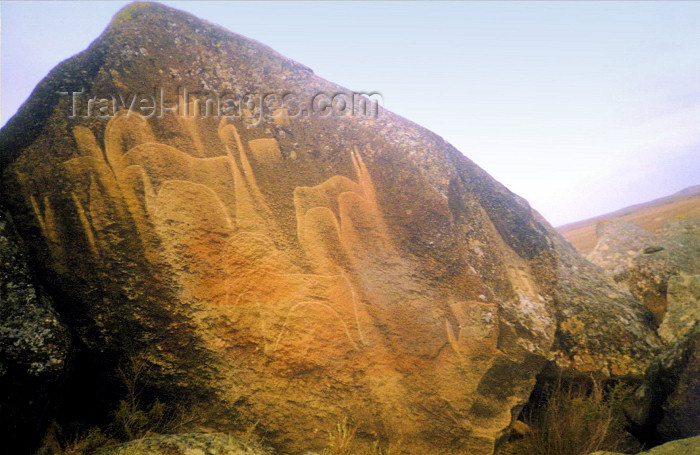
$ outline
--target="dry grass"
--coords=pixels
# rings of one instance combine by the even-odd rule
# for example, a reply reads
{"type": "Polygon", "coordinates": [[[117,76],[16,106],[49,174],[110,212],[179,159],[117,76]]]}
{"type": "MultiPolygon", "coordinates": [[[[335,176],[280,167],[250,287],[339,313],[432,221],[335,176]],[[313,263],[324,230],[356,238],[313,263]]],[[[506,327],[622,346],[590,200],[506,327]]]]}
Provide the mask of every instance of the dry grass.
{"type": "Polygon", "coordinates": [[[329,432],[329,441],[328,446],[322,452],[323,455],[402,455],[404,452],[402,438],[383,446],[378,440],[370,445],[366,440],[361,441],[356,439],[356,435],[357,431],[356,427],[350,426],[346,418],[341,422],[336,424],[335,431],[329,432]]]}
{"type": "Polygon", "coordinates": [[[193,422],[195,419],[178,406],[169,406],[157,400],[147,405],[142,402],[141,397],[144,388],[143,377],[148,367],[147,359],[140,355],[132,355],[118,367],[117,374],[125,391],[124,397],[120,401],[113,413],[111,422],[104,428],[94,427],[69,433],[64,431],[55,421],[49,429],[43,442],[43,446],[38,453],[45,455],[79,455],[91,453],[97,449],[109,445],[132,441],[152,435],[175,433],[184,426],[193,422]]]}
{"type": "Polygon", "coordinates": [[[600,450],[623,452],[628,449],[630,436],[624,428],[624,417],[622,411],[622,402],[630,392],[629,388],[622,386],[613,387],[606,390],[598,381],[592,380],[589,384],[563,386],[560,381],[545,390],[540,402],[525,420],[531,429],[518,444],[523,454],[532,455],[584,455],[600,450]]]}
{"type": "Polygon", "coordinates": [[[351,447],[355,438],[356,428],[349,426],[346,418],[341,423],[337,423],[335,431],[329,433],[329,444],[327,448],[324,452],[329,455],[351,455],[351,447]]]}
{"type": "Polygon", "coordinates": [[[400,455],[404,453],[403,446],[403,442],[400,438],[396,443],[390,443],[388,447],[383,448],[378,441],[375,441],[371,449],[367,455],[400,455]]]}

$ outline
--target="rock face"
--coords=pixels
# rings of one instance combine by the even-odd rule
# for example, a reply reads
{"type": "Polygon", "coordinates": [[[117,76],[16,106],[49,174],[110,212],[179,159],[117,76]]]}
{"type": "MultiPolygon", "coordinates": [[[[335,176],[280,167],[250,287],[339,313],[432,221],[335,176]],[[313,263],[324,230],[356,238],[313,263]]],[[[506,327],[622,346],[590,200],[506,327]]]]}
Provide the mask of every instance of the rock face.
{"type": "Polygon", "coordinates": [[[656,236],[649,237],[640,232],[638,228],[612,229],[602,230],[596,251],[601,252],[598,246],[608,245],[605,251],[632,251],[626,263],[615,265],[613,261],[600,263],[608,268],[608,273],[615,273],[615,279],[625,285],[655,313],[659,325],[658,332],[662,340],[666,345],[647,373],[645,382],[638,392],[638,407],[629,414],[633,421],[653,434],[656,439],[661,441],[693,436],[700,434],[700,310],[700,218],[691,216],[674,219],[667,222],[656,236]],[[631,233],[632,239],[624,238],[631,233]]]}
{"type": "MultiPolygon", "coordinates": [[[[635,376],[645,369],[657,343],[644,309],[580,256],[530,207],[436,135],[384,110],[376,117],[357,115],[296,115],[282,108],[274,119],[250,120],[261,108],[247,107],[243,119],[205,116],[183,93],[297,93],[299,100],[311,100],[320,93],[348,92],[266,47],[175,10],[151,3],[125,7],[89,49],[54,69],[0,135],[1,194],[28,240],[42,276],[51,277],[52,289],[76,297],[61,313],[89,352],[90,373],[106,375],[126,356],[135,352],[149,360],[147,387],[152,396],[184,400],[205,425],[225,431],[258,423],[268,440],[285,451],[298,452],[325,447],[328,432],[346,417],[361,439],[386,440],[402,436],[410,454],[449,452],[488,455],[529,396],[537,374],[554,355],[558,365],[572,372],[635,376]],[[126,111],[134,94],[152,94],[154,85],[178,108],[152,117],[126,111]],[[92,116],[85,107],[72,118],[73,99],[57,92],[81,92],[80,99],[94,98],[92,116]],[[123,107],[111,113],[112,98],[123,107]]],[[[100,396],[86,387],[83,396],[100,396]]]]}
{"type": "Polygon", "coordinates": [[[632,294],[645,304],[654,314],[659,325],[659,334],[666,342],[671,343],[680,340],[700,318],[700,238],[700,218],[691,216],[672,219],[665,223],[656,237],[630,222],[619,221],[600,224],[598,228],[599,239],[595,249],[586,258],[602,267],[619,282],[629,288],[632,294]]]}
{"type": "Polygon", "coordinates": [[[614,275],[621,272],[631,265],[632,259],[637,253],[645,248],[654,244],[655,236],[632,222],[624,221],[600,222],[596,228],[596,234],[598,241],[594,249],[585,258],[614,275]]]}
{"type": "Polygon", "coordinates": [[[55,390],[63,373],[69,352],[70,342],[67,331],[59,321],[50,298],[38,287],[28,267],[25,248],[15,229],[9,216],[0,211],[0,434],[9,445],[4,448],[14,453],[21,453],[34,447],[36,437],[47,423],[53,403],[55,390]]]}
{"type": "Polygon", "coordinates": [[[689,217],[671,221],[665,224],[659,234],[659,243],[666,249],[657,253],[646,252],[630,270],[626,280],[638,295],[644,295],[644,290],[651,288],[645,283],[660,283],[660,290],[666,289],[666,309],[659,330],[660,337],[669,342],[674,342],[683,338],[700,318],[700,217],[689,217]]]}
{"type": "Polygon", "coordinates": [[[666,223],[659,233],[654,244],[640,250],[632,258],[628,266],[617,273],[616,279],[627,285],[632,293],[647,305],[655,314],[660,324],[658,332],[666,342],[674,342],[680,340],[700,318],[700,217],[689,217],[672,220],[666,223]]]}
{"type": "Polygon", "coordinates": [[[656,401],[660,403],[661,408],[652,418],[658,419],[656,429],[661,439],[666,440],[700,435],[700,323],[699,321],[682,341],[672,344],[661,357],[659,367],[650,370],[648,377],[648,389],[657,391],[656,401]]]}
{"type": "Polygon", "coordinates": [[[653,324],[653,315],[628,293],[615,284],[601,269],[578,255],[572,246],[561,238],[553,236],[558,254],[558,285],[555,297],[558,325],[552,354],[557,367],[552,373],[576,376],[595,374],[605,377],[625,377],[629,379],[641,378],[662,345],[657,335],[650,328],[653,324]]]}

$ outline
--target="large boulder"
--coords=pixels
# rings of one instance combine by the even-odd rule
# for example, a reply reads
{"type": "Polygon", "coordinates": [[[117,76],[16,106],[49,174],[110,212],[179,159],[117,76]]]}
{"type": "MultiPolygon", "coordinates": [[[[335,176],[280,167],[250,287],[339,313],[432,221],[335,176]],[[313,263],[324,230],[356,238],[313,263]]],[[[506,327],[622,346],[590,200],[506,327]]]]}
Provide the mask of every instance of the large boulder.
{"type": "Polygon", "coordinates": [[[629,287],[630,291],[648,306],[655,314],[659,323],[659,334],[668,343],[674,342],[682,338],[700,317],[700,241],[700,217],[688,217],[669,220],[659,232],[655,247],[648,247],[638,252],[632,259],[628,267],[618,273],[616,279],[629,287]]]}
{"type": "Polygon", "coordinates": [[[12,453],[23,453],[35,447],[37,436],[46,426],[56,404],[56,394],[65,371],[70,348],[70,339],[67,331],[60,321],[50,298],[37,283],[27,262],[26,249],[8,214],[0,210],[0,435],[5,442],[5,449],[12,453]]]}
{"type": "Polygon", "coordinates": [[[543,379],[556,379],[562,375],[574,378],[589,378],[591,373],[601,379],[613,378],[640,381],[662,346],[662,342],[653,330],[654,322],[652,313],[628,292],[619,286],[597,266],[581,257],[570,244],[560,237],[552,235],[552,239],[558,254],[558,285],[554,297],[557,322],[557,331],[552,351],[553,367],[543,372],[543,379]]]}
{"type": "Polygon", "coordinates": [[[638,252],[646,247],[653,246],[656,240],[654,235],[632,222],[620,220],[599,222],[596,228],[597,242],[594,249],[586,255],[587,259],[613,275],[617,274],[631,265],[632,259],[638,252]]]}
{"type": "Polygon", "coordinates": [[[326,446],[328,432],[347,419],[360,439],[384,441],[402,437],[409,453],[435,453],[443,449],[488,455],[516,416],[546,362],[554,357],[560,367],[577,373],[638,376],[658,345],[644,309],[580,256],[531,208],[438,136],[381,108],[378,115],[326,115],[247,104],[241,117],[208,115],[184,94],[293,94],[302,102],[349,92],[263,45],[162,5],[150,3],[127,6],[87,50],[54,69],[0,134],[1,195],[25,234],[42,277],[49,277],[53,292],[70,292],[77,302],[60,310],[86,352],[81,400],[99,403],[100,390],[121,360],[135,354],[149,361],[144,380],[149,397],[181,401],[202,424],[225,432],[257,424],[274,446],[293,453],[326,446]],[[129,111],[132,98],[139,108],[155,88],[170,109],[148,117],[144,111],[129,111]]]}
{"type": "MultiPolygon", "coordinates": [[[[615,269],[616,279],[626,286],[656,314],[658,325],[658,333],[664,344],[659,355],[651,364],[646,374],[645,381],[637,391],[628,409],[628,416],[638,428],[641,436],[652,442],[657,442],[700,434],[700,381],[699,345],[700,335],[700,217],[682,217],[667,221],[654,240],[646,240],[647,246],[639,249],[622,269],[615,269]]],[[[609,235],[608,240],[613,250],[617,248],[613,237],[609,235]]],[[[616,237],[618,243],[624,243],[623,237],[616,237]]]]}

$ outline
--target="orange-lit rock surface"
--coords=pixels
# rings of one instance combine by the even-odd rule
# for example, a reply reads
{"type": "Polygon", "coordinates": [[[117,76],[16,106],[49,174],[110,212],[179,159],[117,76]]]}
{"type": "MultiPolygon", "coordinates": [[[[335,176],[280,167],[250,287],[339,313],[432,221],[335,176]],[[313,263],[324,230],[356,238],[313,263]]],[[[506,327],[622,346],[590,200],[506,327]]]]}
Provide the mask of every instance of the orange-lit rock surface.
{"type": "MultiPolygon", "coordinates": [[[[122,359],[135,353],[148,359],[147,387],[151,395],[184,402],[206,427],[225,432],[255,425],[275,447],[295,453],[324,447],[337,423],[348,419],[359,439],[388,441],[401,438],[410,453],[490,454],[528,397],[537,375],[552,356],[555,332],[569,334],[555,349],[561,368],[624,375],[642,372],[656,341],[641,306],[621,295],[598,269],[590,271],[587,283],[567,278],[584,260],[568,249],[566,266],[560,262],[561,238],[522,201],[435,134],[383,109],[378,117],[320,116],[283,117],[253,125],[242,119],[184,117],[181,111],[150,119],[123,110],[111,119],[70,117],[72,98],[55,93],[85,90],[85,97],[149,92],[162,87],[172,100],[182,87],[195,90],[294,91],[304,98],[344,90],[268,48],[178,11],[155,4],[135,4],[124,9],[89,49],[54,69],[0,135],[3,204],[11,210],[51,291],[78,301],[59,310],[82,347],[85,383],[109,381],[109,373],[122,359]]],[[[99,402],[99,389],[83,388],[84,399],[99,402]]]]}

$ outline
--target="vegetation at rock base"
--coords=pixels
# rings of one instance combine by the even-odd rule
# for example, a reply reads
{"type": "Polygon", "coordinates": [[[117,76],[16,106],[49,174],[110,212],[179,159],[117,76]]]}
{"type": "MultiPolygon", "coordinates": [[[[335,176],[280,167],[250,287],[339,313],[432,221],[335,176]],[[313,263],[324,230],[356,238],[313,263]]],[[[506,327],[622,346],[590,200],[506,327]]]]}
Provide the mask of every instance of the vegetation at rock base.
{"type": "Polygon", "coordinates": [[[564,384],[561,379],[554,383],[547,385],[541,394],[524,414],[524,419],[529,428],[519,439],[509,443],[500,453],[512,455],[584,455],[601,450],[629,453],[638,453],[640,446],[625,427],[625,417],[623,411],[623,403],[630,395],[633,389],[622,383],[611,385],[605,385],[594,379],[585,384],[576,383],[564,384]]]}
{"type": "Polygon", "coordinates": [[[334,431],[328,433],[328,447],[321,452],[322,455],[400,455],[404,453],[403,442],[401,438],[387,445],[383,445],[379,441],[375,441],[370,447],[363,447],[356,439],[357,428],[349,425],[346,417],[342,422],[337,423],[334,431]]]}
{"type": "Polygon", "coordinates": [[[326,452],[329,455],[350,455],[351,451],[351,445],[355,437],[356,430],[357,429],[348,425],[347,419],[344,419],[342,423],[336,424],[336,431],[329,433],[329,446],[326,452]]]}
{"type": "MultiPolygon", "coordinates": [[[[636,454],[641,447],[626,430],[623,404],[632,392],[632,388],[622,383],[607,386],[592,378],[586,382],[565,383],[560,379],[545,386],[522,415],[527,428],[498,451],[501,455],[583,455],[602,450],[636,454]]],[[[156,435],[176,433],[188,425],[195,423],[193,418],[181,408],[155,400],[147,405],[142,402],[143,377],[149,367],[145,356],[132,355],[118,367],[117,372],[125,392],[112,414],[110,423],[103,426],[68,432],[55,423],[50,428],[38,455],[88,455],[102,448],[156,435]]],[[[327,447],[321,451],[320,455],[400,455],[405,453],[401,438],[386,445],[376,440],[371,446],[357,438],[357,429],[345,418],[329,431],[327,447]]],[[[258,424],[248,427],[243,439],[262,446],[265,439],[258,434],[258,424]]]]}
{"type": "MultiPolygon", "coordinates": [[[[51,424],[44,439],[42,446],[35,455],[86,455],[94,453],[101,449],[158,435],[174,434],[196,423],[196,419],[179,406],[161,402],[157,399],[149,404],[143,404],[142,395],[145,386],[143,378],[149,366],[148,359],[143,355],[130,355],[117,369],[116,373],[124,390],[124,395],[112,413],[110,422],[106,425],[74,429],[72,424],[68,426],[71,430],[65,429],[55,422],[51,424]]],[[[370,446],[363,445],[356,438],[357,428],[349,424],[347,418],[336,424],[333,431],[328,432],[328,445],[320,454],[325,455],[400,455],[404,453],[401,439],[387,445],[376,441],[370,446]]],[[[246,447],[261,446],[266,442],[258,433],[258,421],[245,430],[241,439],[246,447]]]]}
{"type": "Polygon", "coordinates": [[[162,403],[157,399],[149,404],[143,404],[141,397],[144,387],[142,377],[148,367],[147,357],[140,355],[131,355],[117,368],[117,373],[125,392],[112,414],[112,421],[103,428],[96,426],[85,429],[66,430],[55,422],[50,426],[42,446],[36,454],[41,455],[78,455],[87,454],[106,446],[126,442],[156,434],[164,434],[175,433],[184,426],[193,422],[194,418],[188,415],[182,407],[162,403]]]}

